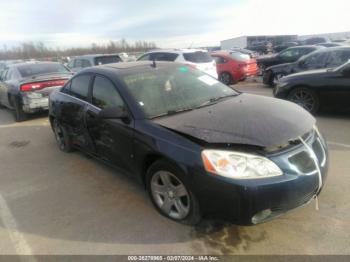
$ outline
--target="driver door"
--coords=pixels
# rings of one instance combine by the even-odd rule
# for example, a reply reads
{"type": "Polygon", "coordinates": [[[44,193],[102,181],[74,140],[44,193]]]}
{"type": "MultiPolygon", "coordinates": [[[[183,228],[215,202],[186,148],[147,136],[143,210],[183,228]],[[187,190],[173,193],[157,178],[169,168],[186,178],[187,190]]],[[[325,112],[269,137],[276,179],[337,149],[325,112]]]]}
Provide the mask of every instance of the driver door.
{"type": "Polygon", "coordinates": [[[132,167],[133,149],[133,144],[134,124],[133,120],[127,121],[120,119],[99,119],[98,114],[100,111],[106,108],[119,106],[126,107],[126,106],[116,87],[110,79],[100,75],[96,75],[93,81],[92,87],[91,104],[87,107],[85,116],[87,128],[94,145],[96,153],[99,157],[113,165],[128,171],[130,171],[132,167]]]}

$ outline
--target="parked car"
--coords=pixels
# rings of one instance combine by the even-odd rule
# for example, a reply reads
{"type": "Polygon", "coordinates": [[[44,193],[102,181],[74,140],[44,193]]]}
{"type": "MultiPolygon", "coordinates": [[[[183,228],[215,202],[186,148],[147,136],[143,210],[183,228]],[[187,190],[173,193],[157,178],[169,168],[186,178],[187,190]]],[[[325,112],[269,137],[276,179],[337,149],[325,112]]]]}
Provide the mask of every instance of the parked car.
{"type": "Polygon", "coordinates": [[[268,56],[262,56],[257,58],[257,61],[260,71],[261,76],[264,72],[266,68],[271,66],[285,63],[289,63],[297,61],[299,58],[323,47],[317,46],[297,46],[295,47],[291,47],[284,50],[277,54],[272,55],[268,56]]]}
{"type": "Polygon", "coordinates": [[[272,44],[270,42],[266,41],[262,41],[260,42],[254,42],[249,44],[246,48],[247,49],[256,52],[261,55],[264,54],[266,54],[272,51],[272,44]]]}
{"type": "Polygon", "coordinates": [[[67,65],[68,68],[74,72],[78,72],[83,69],[89,67],[106,64],[121,62],[123,61],[120,56],[116,54],[108,55],[95,54],[93,55],[86,55],[75,57],[72,59],[70,61],[67,65]]]}
{"type": "Polygon", "coordinates": [[[51,92],[63,86],[72,75],[69,69],[59,63],[53,62],[36,62],[34,63],[21,63],[8,65],[1,76],[0,89],[0,104],[10,109],[13,109],[16,122],[17,121],[22,121],[27,118],[27,114],[34,113],[39,111],[48,110],[48,97],[51,92]]]}
{"type": "Polygon", "coordinates": [[[277,52],[278,53],[290,47],[298,46],[299,44],[296,42],[288,42],[284,43],[280,45],[274,46],[273,48],[274,52],[277,52]]]}
{"type": "Polygon", "coordinates": [[[349,107],[350,95],[350,61],[339,67],[331,69],[321,69],[298,73],[281,78],[274,89],[274,93],[275,97],[289,100],[298,104],[311,113],[316,114],[322,105],[333,105],[349,107]]]}
{"type": "Polygon", "coordinates": [[[350,47],[343,47],[337,47],[320,49],[300,58],[300,59],[293,63],[288,63],[277,65],[270,67],[266,68],[263,77],[263,82],[267,85],[274,86],[279,79],[287,75],[304,71],[316,69],[337,67],[347,62],[350,58],[350,47]]]}
{"type": "Polygon", "coordinates": [[[326,43],[330,40],[324,37],[311,37],[313,38],[309,38],[301,41],[305,45],[314,45],[322,43],[326,43]]]}
{"type": "Polygon", "coordinates": [[[333,42],[325,42],[327,43],[322,43],[316,44],[317,46],[330,47],[337,47],[344,46],[344,45],[339,43],[333,42]]]}
{"type": "Polygon", "coordinates": [[[250,55],[239,52],[229,51],[218,51],[220,52],[215,52],[210,55],[214,58],[216,62],[217,70],[219,77],[218,79],[223,83],[227,85],[234,84],[239,81],[243,80],[247,77],[257,75],[258,71],[258,67],[255,59],[250,57],[250,55]]]}
{"type": "Polygon", "coordinates": [[[315,126],[316,120],[306,111],[295,104],[272,98],[241,93],[236,91],[204,73],[188,65],[166,62],[129,62],[90,68],[79,72],[60,90],[51,94],[49,118],[59,148],[66,153],[77,148],[113,166],[136,178],[145,186],[156,209],[163,215],[176,221],[188,224],[197,224],[202,216],[214,216],[224,218],[239,224],[255,224],[263,222],[299,206],[309,202],[320,193],[325,181],[328,163],[326,143],[315,126]]]}
{"type": "Polygon", "coordinates": [[[242,48],[236,47],[232,48],[228,50],[234,52],[239,52],[244,54],[248,54],[251,58],[255,58],[259,55],[258,54],[257,52],[242,48]]]}
{"type": "Polygon", "coordinates": [[[197,49],[168,49],[164,50],[160,49],[158,50],[151,51],[144,54],[137,59],[137,61],[160,61],[177,62],[189,65],[198,69],[212,76],[213,77],[218,78],[215,61],[210,55],[207,50],[197,49]]]}

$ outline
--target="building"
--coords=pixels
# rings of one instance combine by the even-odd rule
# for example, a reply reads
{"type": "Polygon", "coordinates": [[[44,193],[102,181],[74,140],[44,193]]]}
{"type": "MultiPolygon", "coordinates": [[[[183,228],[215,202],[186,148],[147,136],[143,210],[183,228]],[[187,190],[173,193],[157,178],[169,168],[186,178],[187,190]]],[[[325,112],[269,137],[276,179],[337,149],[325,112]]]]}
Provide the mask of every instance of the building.
{"type": "Polygon", "coordinates": [[[286,42],[292,42],[300,40],[305,40],[309,38],[320,37],[324,38],[329,41],[346,40],[350,40],[350,32],[339,32],[335,33],[325,33],[321,34],[303,35],[297,36],[299,35],[271,35],[249,36],[242,36],[224,40],[220,41],[221,49],[228,49],[236,47],[243,48],[250,46],[254,43],[268,42],[272,43],[273,46],[280,45],[286,42]]]}
{"type": "Polygon", "coordinates": [[[297,41],[298,37],[297,35],[262,35],[258,36],[242,36],[225,40],[220,41],[221,49],[228,49],[236,47],[243,48],[247,48],[245,47],[250,46],[255,43],[264,42],[269,42],[273,44],[271,45],[279,45],[286,42],[290,42],[297,41]]]}
{"type": "Polygon", "coordinates": [[[350,38],[350,32],[337,32],[335,33],[329,33],[319,34],[307,35],[303,35],[299,36],[299,40],[304,40],[310,38],[316,37],[320,37],[328,39],[330,41],[345,40],[349,40],[350,38]]]}

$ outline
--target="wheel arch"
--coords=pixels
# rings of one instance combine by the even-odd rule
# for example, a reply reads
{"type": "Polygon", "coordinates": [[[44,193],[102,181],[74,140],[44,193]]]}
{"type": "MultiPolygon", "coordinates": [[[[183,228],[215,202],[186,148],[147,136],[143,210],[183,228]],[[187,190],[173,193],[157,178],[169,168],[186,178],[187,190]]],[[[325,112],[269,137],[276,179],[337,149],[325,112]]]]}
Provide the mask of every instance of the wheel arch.
{"type": "Polygon", "coordinates": [[[186,169],[185,169],[174,160],[160,153],[151,153],[147,155],[146,155],[142,163],[140,177],[141,175],[141,181],[144,187],[146,188],[146,177],[148,169],[156,162],[160,160],[162,160],[168,162],[183,172],[186,173],[186,169]]]}

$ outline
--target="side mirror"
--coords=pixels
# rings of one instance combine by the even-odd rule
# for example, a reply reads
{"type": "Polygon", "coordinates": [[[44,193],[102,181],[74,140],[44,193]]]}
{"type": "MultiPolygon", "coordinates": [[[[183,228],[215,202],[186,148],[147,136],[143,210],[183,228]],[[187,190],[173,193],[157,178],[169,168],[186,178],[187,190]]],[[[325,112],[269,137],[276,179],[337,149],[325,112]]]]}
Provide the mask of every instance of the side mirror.
{"type": "Polygon", "coordinates": [[[100,119],[121,119],[125,121],[126,122],[130,122],[129,115],[125,108],[121,107],[111,107],[103,109],[98,113],[97,117],[100,119]]]}

